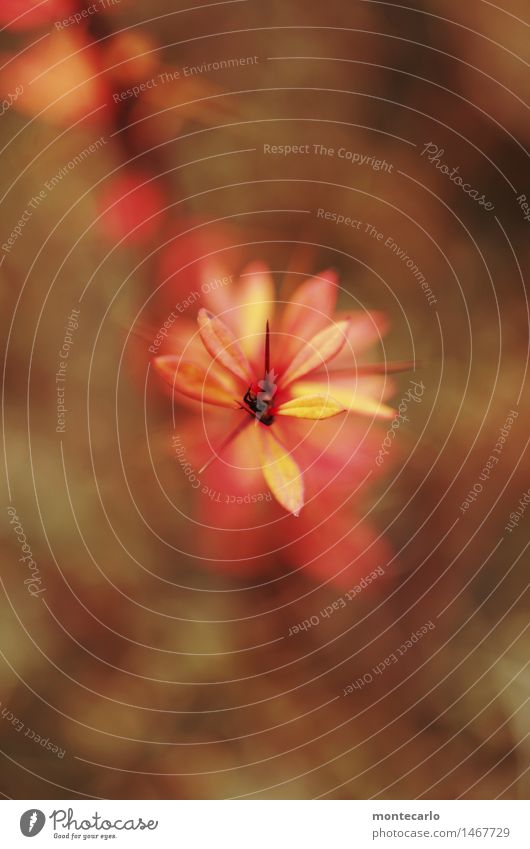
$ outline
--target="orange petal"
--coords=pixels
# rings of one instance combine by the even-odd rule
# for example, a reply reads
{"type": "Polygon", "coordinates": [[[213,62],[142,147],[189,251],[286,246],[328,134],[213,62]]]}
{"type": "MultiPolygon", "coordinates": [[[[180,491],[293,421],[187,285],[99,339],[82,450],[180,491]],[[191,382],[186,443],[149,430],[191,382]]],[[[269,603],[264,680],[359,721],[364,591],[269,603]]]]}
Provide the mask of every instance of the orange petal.
{"type": "Polygon", "coordinates": [[[174,321],[167,330],[163,325],[157,332],[150,330],[151,340],[160,351],[156,351],[157,356],[168,355],[176,355],[179,361],[191,362],[201,367],[219,383],[223,384],[228,391],[232,394],[236,393],[236,398],[241,390],[241,386],[231,373],[226,370],[219,361],[213,362],[209,353],[205,348],[197,328],[197,321],[180,316],[175,319],[174,311],[172,317],[174,321]]]}
{"type": "Polygon", "coordinates": [[[252,383],[254,379],[250,365],[247,358],[235,336],[223,321],[202,308],[198,312],[198,321],[201,338],[206,348],[217,363],[221,364],[233,374],[248,384],[252,383]]]}
{"type": "Polygon", "coordinates": [[[218,406],[234,408],[235,404],[234,395],[211,371],[207,371],[203,366],[189,361],[181,360],[179,357],[172,355],[154,357],[153,363],[155,368],[165,381],[175,390],[191,398],[218,406]]]}
{"type": "Polygon", "coordinates": [[[221,315],[224,322],[229,325],[231,329],[237,330],[237,325],[234,320],[238,299],[238,292],[234,283],[234,276],[230,274],[228,268],[221,264],[219,260],[206,257],[199,266],[199,270],[204,306],[215,315],[221,315]]]}
{"type": "Polygon", "coordinates": [[[292,391],[302,402],[308,393],[321,393],[321,395],[332,392],[334,401],[343,410],[347,410],[365,415],[374,416],[390,420],[394,418],[395,412],[390,406],[383,403],[380,398],[364,393],[355,379],[353,372],[350,386],[344,381],[339,382],[334,380],[331,372],[330,379],[326,384],[325,377],[318,381],[301,381],[294,386],[292,391]]]}
{"type": "MultiPolygon", "coordinates": [[[[207,368],[212,362],[210,355],[206,350],[198,332],[196,319],[187,318],[179,315],[167,330],[161,328],[164,337],[158,331],[155,341],[155,345],[159,345],[161,338],[166,340],[161,343],[161,350],[165,353],[177,354],[185,360],[202,364],[207,368]],[[166,331],[168,335],[165,337],[166,331]]],[[[219,363],[218,370],[227,374],[219,363]]]]}
{"type": "Polygon", "coordinates": [[[342,412],[345,412],[345,407],[327,394],[304,394],[280,405],[275,411],[275,415],[286,416],[307,419],[321,419],[330,418],[342,412]]]}
{"type": "Polygon", "coordinates": [[[347,320],[333,325],[319,332],[303,346],[293,359],[281,379],[282,388],[306,374],[319,368],[338,354],[343,347],[346,341],[349,325],[347,320]]]}
{"type": "Polygon", "coordinates": [[[137,171],[124,173],[106,180],[96,201],[98,211],[97,224],[100,234],[110,243],[115,244],[122,239],[128,244],[147,241],[160,229],[165,202],[160,187],[144,173],[137,171]]]}
{"type": "Polygon", "coordinates": [[[50,0],[44,3],[37,0],[2,0],[0,11],[0,23],[7,28],[18,30],[37,28],[43,25],[61,21],[74,11],[72,0],[50,0]]]}
{"type": "Polygon", "coordinates": [[[382,312],[340,311],[334,316],[335,320],[341,320],[350,319],[347,343],[335,362],[333,367],[352,367],[354,354],[356,358],[362,352],[377,344],[380,348],[383,344],[382,340],[388,329],[388,320],[382,312]]]}
{"type": "Polygon", "coordinates": [[[266,322],[272,319],[275,302],[275,292],[272,277],[268,269],[264,264],[256,262],[247,266],[240,275],[240,290],[238,294],[238,309],[234,312],[241,341],[241,346],[251,361],[258,365],[263,363],[264,334],[266,322]]]}
{"type": "Polygon", "coordinates": [[[291,454],[273,435],[270,429],[258,424],[260,435],[261,463],[264,477],[274,496],[281,505],[288,511],[298,516],[304,502],[304,488],[301,470],[291,454]]]}
{"type": "Polygon", "coordinates": [[[284,310],[281,323],[281,331],[285,336],[282,345],[287,356],[292,356],[300,347],[303,342],[308,340],[320,331],[329,326],[335,308],[337,297],[337,274],[330,269],[318,275],[307,280],[296,288],[284,310]]]}
{"type": "Polygon", "coordinates": [[[334,585],[341,591],[350,590],[361,582],[363,596],[384,593],[388,585],[387,581],[393,570],[389,565],[393,553],[385,537],[365,520],[355,516],[351,511],[326,511],[329,515],[323,520],[320,499],[314,499],[306,508],[300,520],[302,527],[298,523],[292,528],[286,527],[286,531],[291,533],[292,541],[286,551],[287,558],[306,575],[321,584],[327,584],[330,588],[334,585]],[[370,585],[365,579],[369,576],[370,585]]]}

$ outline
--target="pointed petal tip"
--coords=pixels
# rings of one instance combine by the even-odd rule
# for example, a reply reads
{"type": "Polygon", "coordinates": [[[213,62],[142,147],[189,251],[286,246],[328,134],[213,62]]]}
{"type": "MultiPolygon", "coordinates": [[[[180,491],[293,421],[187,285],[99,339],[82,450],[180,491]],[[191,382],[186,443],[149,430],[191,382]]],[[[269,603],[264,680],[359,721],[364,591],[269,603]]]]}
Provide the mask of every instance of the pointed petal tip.
{"type": "Polygon", "coordinates": [[[327,281],[332,284],[336,285],[339,279],[339,275],[338,271],[335,267],[331,266],[325,270],[317,275],[316,274],[317,279],[323,279],[327,281]]]}
{"type": "Polygon", "coordinates": [[[240,276],[244,276],[248,274],[263,273],[270,273],[270,270],[268,266],[264,261],[260,260],[253,260],[245,265],[242,271],[240,276]]]}
{"type": "Polygon", "coordinates": [[[296,396],[289,401],[283,403],[276,410],[276,415],[305,419],[309,419],[318,420],[330,418],[348,411],[344,404],[331,397],[326,391],[324,386],[324,392],[296,396]]]}

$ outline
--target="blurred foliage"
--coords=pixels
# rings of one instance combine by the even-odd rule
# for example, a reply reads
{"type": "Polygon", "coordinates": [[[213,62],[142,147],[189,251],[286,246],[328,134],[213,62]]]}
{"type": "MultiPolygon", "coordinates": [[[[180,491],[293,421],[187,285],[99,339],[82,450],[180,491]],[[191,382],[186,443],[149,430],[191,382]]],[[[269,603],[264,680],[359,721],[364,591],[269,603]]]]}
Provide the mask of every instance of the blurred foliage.
{"type": "Polygon", "coordinates": [[[245,795],[266,798],[483,798],[527,796],[528,720],[522,709],[529,686],[521,671],[526,653],[525,516],[511,535],[503,529],[528,485],[526,458],[528,401],[523,392],[528,349],[528,308],[521,276],[527,269],[529,224],[516,198],[523,191],[529,126],[523,100],[527,75],[526,4],[451,4],[429,0],[412,10],[390,3],[299,0],[229,3],[189,10],[189,3],[123,1],[60,30],[54,22],[85,7],[74,1],[49,8],[50,16],[0,32],[0,94],[5,98],[22,84],[24,92],[2,116],[2,244],[39,191],[45,193],[0,266],[4,352],[4,444],[7,458],[4,503],[15,507],[47,590],[39,601],[29,596],[9,516],[0,525],[4,603],[1,630],[0,701],[27,726],[67,750],[61,760],[2,720],[2,793],[9,797],[218,798],[245,795]],[[365,508],[392,545],[396,556],[380,581],[312,630],[287,638],[289,628],[331,604],[341,592],[279,562],[263,584],[229,575],[185,554],[201,535],[188,519],[191,494],[171,455],[172,404],[147,375],[149,342],[173,306],[197,285],[200,258],[209,252],[234,275],[251,259],[265,260],[286,285],[330,265],[340,271],[343,309],[358,303],[387,314],[392,323],[383,354],[390,359],[417,357],[427,397],[398,436],[403,454],[376,485],[365,508]],[[309,144],[366,154],[393,164],[390,174],[330,156],[265,156],[262,145],[309,144]],[[81,311],[67,370],[67,430],[56,434],[56,376],[68,317],[74,307],[81,311]],[[420,153],[428,141],[496,206],[486,213],[420,153]],[[463,515],[459,509],[491,454],[511,408],[520,413],[480,499],[463,515]],[[342,690],[394,652],[413,631],[432,619],[437,628],[369,684],[344,697],[342,690]],[[433,310],[407,267],[383,243],[388,236],[408,252],[438,297],[433,310]],[[316,217],[320,206],[372,224],[384,239],[316,217]],[[184,76],[185,67],[256,55],[257,63],[184,76]],[[116,101],[118,93],[179,70],[181,77],[116,101]],[[103,144],[76,161],[99,138],[103,144]]]}

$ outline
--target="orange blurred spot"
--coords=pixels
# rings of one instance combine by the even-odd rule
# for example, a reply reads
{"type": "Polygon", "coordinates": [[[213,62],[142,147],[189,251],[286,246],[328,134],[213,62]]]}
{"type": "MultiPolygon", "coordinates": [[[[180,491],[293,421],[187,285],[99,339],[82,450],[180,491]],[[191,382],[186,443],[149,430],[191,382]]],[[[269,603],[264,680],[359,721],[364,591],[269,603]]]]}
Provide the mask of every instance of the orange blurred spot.
{"type": "Polygon", "coordinates": [[[110,178],[100,193],[98,204],[100,217],[98,222],[99,230],[109,241],[114,242],[124,239],[129,243],[148,241],[161,226],[161,212],[164,206],[164,200],[161,190],[155,182],[147,182],[150,178],[145,174],[138,172],[130,172],[110,178]]]}
{"type": "Polygon", "coordinates": [[[126,32],[115,35],[111,40],[105,52],[105,61],[110,73],[115,80],[124,82],[141,81],[154,74],[157,64],[157,55],[155,49],[155,42],[148,36],[140,32],[126,32]]]}

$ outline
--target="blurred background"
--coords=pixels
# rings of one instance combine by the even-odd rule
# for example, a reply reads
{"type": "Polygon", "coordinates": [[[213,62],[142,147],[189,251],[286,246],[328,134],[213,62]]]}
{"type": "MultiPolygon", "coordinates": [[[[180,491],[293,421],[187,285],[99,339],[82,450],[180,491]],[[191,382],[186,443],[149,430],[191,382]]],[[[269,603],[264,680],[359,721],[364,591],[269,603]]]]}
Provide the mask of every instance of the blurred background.
{"type": "MultiPolygon", "coordinates": [[[[11,798],[527,798],[528,790],[527,556],[528,532],[528,304],[525,286],[530,218],[528,175],[528,6],[520,0],[458,4],[419,0],[405,8],[389,1],[235,0],[207,5],[176,0],[8,1],[0,9],[1,185],[0,281],[3,348],[4,517],[1,523],[2,593],[0,688],[1,792],[11,798]],[[332,266],[340,275],[340,308],[384,312],[390,327],[373,358],[414,359],[424,391],[395,436],[391,456],[372,485],[339,516],[348,542],[337,543],[335,523],[312,535],[310,548],[293,546],[229,568],[249,517],[222,516],[194,494],[176,458],[172,438],[197,426],[189,405],[176,405],[152,374],[150,348],[174,307],[191,319],[201,304],[185,300],[207,282],[237,275],[256,259],[269,265],[280,292],[290,292],[298,281],[332,266]],[[377,566],[382,573],[367,586],[358,583],[377,566]],[[359,587],[345,605],[336,603],[350,587],[359,587]],[[364,552],[377,536],[376,556],[364,552]]],[[[274,539],[292,538],[295,519],[264,502],[255,521],[275,520],[274,539]]],[[[409,391],[411,374],[395,379],[394,405],[409,391]]],[[[325,498],[315,512],[327,517],[325,498]]]]}

